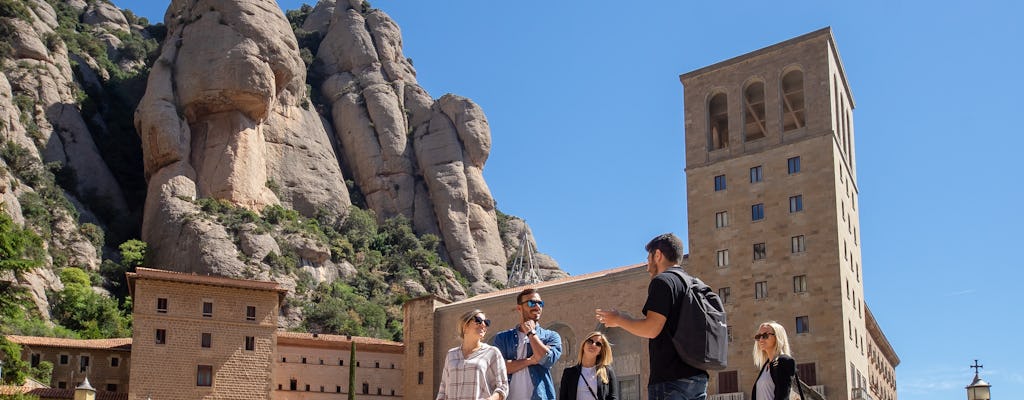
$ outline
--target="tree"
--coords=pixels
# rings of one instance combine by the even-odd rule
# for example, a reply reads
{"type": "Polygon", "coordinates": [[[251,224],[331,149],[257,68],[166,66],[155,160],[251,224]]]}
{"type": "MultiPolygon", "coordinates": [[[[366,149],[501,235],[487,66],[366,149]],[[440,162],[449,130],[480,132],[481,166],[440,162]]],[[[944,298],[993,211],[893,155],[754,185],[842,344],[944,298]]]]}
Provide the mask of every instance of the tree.
{"type": "Polygon", "coordinates": [[[350,334],[348,337],[350,341],[350,352],[349,375],[349,381],[348,400],[355,400],[355,392],[356,372],[355,368],[356,360],[355,362],[356,345],[350,334]]]}
{"type": "Polygon", "coordinates": [[[30,367],[28,363],[21,356],[22,350],[19,344],[7,340],[5,336],[0,335],[0,353],[5,361],[4,363],[3,374],[0,380],[18,385],[24,384],[25,380],[28,375],[30,367]]]}
{"type": "Polygon", "coordinates": [[[124,315],[117,305],[116,300],[102,295],[92,290],[89,275],[81,269],[71,267],[60,270],[59,275],[65,288],[55,294],[52,311],[54,318],[64,326],[78,332],[85,338],[94,338],[125,337],[131,335],[129,318],[124,315]]]}
{"type": "Polygon", "coordinates": [[[0,205],[0,271],[26,271],[42,264],[38,253],[42,245],[42,239],[29,229],[23,229],[15,224],[10,216],[3,211],[4,206],[0,205]]]}

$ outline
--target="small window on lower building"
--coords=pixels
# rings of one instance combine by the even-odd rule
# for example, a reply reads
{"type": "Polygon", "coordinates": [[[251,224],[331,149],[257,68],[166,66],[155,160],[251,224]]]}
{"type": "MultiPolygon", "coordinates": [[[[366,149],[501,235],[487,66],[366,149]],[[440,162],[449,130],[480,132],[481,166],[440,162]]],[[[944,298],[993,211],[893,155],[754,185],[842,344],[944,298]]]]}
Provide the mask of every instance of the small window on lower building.
{"type": "Polygon", "coordinates": [[[373,368],[380,368],[380,364],[379,362],[375,362],[375,367],[373,368]]]}
{"type": "Polygon", "coordinates": [[[336,393],[341,393],[341,386],[336,386],[336,393]]]}
{"type": "Polygon", "coordinates": [[[59,364],[62,365],[67,365],[69,362],[69,355],[65,354],[60,354],[59,357],[59,364]]]}
{"type": "Polygon", "coordinates": [[[418,355],[419,357],[423,357],[425,352],[424,349],[424,342],[418,342],[418,355]]]}
{"type": "Polygon", "coordinates": [[[59,381],[57,384],[57,388],[62,389],[66,389],[67,387],[67,382],[63,381],[59,381]]]}
{"type": "Polygon", "coordinates": [[[158,344],[166,344],[166,330],[164,329],[157,329],[155,335],[155,343],[158,344]]]}
{"type": "Polygon", "coordinates": [[[377,395],[381,395],[382,393],[382,388],[378,387],[377,390],[377,395]]]}
{"type": "Polygon", "coordinates": [[[107,385],[106,383],[106,388],[105,390],[109,392],[117,392],[118,385],[117,384],[109,383],[107,385]]]}
{"type": "Polygon", "coordinates": [[[110,366],[113,367],[119,367],[119,363],[120,361],[119,357],[112,357],[110,360],[110,366]]]}
{"type": "Polygon", "coordinates": [[[808,316],[797,316],[796,319],[796,333],[809,333],[809,321],[808,316]]]}
{"type": "Polygon", "coordinates": [[[255,341],[253,336],[246,336],[245,339],[245,350],[250,351],[254,351],[255,347],[255,341]]]}
{"type": "Polygon", "coordinates": [[[203,386],[207,387],[212,386],[213,367],[210,365],[197,365],[197,386],[203,386]]]}
{"type": "Polygon", "coordinates": [[[424,372],[420,371],[417,374],[417,384],[422,385],[424,382],[424,372]]]}
{"type": "Polygon", "coordinates": [[[204,348],[210,348],[212,345],[212,334],[210,333],[202,333],[201,336],[201,347],[204,348]]]}
{"type": "Polygon", "coordinates": [[[85,372],[87,371],[90,364],[90,356],[86,356],[82,355],[84,356],[80,356],[79,363],[80,368],[80,372],[85,372]]]}
{"type": "Polygon", "coordinates": [[[306,392],[310,391],[310,386],[311,385],[307,384],[305,386],[305,391],[308,391],[306,392]]]}
{"type": "Polygon", "coordinates": [[[301,359],[301,363],[304,364],[308,363],[307,362],[307,358],[306,357],[302,357],[301,359]]]}
{"type": "Polygon", "coordinates": [[[736,393],[739,392],[738,377],[738,371],[723,371],[718,373],[718,394],[736,393]]]}
{"type": "Polygon", "coordinates": [[[320,386],[320,392],[325,392],[325,390],[324,386],[320,386]]]}
{"type": "Polygon", "coordinates": [[[41,361],[41,354],[37,353],[33,353],[30,357],[30,364],[32,368],[38,367],[41,361]]]}

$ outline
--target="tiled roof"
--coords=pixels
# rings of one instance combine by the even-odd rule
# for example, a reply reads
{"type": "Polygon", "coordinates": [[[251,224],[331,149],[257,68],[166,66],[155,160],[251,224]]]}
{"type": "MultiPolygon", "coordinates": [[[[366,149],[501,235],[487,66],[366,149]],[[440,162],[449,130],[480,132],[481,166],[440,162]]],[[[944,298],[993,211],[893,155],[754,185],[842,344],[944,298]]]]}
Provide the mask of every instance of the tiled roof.
{"type": "MultiPolygon", "coordinates": [[[[74,389],[38,388],[31,388],[20,386],[5,385],[0,387],[0,395],[10,395],[24,393],[38,397],[43,400],[54,399],[74,399],[74,389]]],[[[96,400],[128,400],[128,393],[121,393],[96,390],[96,400]]]]}
{"type": "Polygon", "coordinates": [[[269,281],[262,281],[238,279],[212,275],[201,275],[184,273],[172,271],[138,267],[134,272],[127,273],[128,279],[133,288],[135,279],[148,279],[169,281],[238,288],[274,291],[282,293],[287,293],[286,289],[281,288],[277,282],[269,281]]]}
{"type": "Polygon", "coordinates": [[[131,351],[132,338],[92,339],[76,339],[45,337],[7,335],[6,338],[11,341],[20,345],[69,348],[92,349],[100,349],[116,351],[131,351]]]}
{"type": "Polygon", "coordinates": [[[400,353],[404,351],[404,343],[368,337],[327,334],[320,334],[280,331],[276,333],[279,345],[283,344],[287,345],[317,347],[338,348],[348,349],[349,343],[356,343],[357,348],[365,348],[369,350],[384,352],[400,353]]]}
{"type": "Polygon", "coordinates": [[[508,288],[475,296],[441,306],[444,307],[470,301],[474,301],[519,293],[524,289],[529,287],[538,289],[580,281],[631,271],[638,269],[646,269],[646,263],[641,263],[604,270],[573,276],[569,276],[557,279],[526,285],[508,288]]]}

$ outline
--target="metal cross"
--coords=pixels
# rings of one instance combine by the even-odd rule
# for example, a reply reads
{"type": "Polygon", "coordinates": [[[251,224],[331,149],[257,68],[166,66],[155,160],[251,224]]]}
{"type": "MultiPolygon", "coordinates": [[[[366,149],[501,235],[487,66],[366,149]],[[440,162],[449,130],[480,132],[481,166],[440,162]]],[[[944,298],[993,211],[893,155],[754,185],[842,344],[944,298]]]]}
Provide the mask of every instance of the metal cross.
{"type": "Polygon", "coordinates": [[[974,368],[977,376],[979,368],[983,368],[983,365],[979,365],[977,359],[974,360],[974,365],[971,365],[970,368],[974,368]]]}

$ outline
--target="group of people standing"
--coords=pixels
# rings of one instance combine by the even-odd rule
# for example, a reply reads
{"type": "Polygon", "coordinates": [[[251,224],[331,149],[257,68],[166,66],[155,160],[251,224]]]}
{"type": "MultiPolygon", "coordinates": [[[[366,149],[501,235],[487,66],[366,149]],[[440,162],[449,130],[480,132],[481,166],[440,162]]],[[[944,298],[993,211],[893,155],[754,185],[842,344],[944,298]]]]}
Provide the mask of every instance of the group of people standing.
{"type": "MultiPolygon", "coordinates": [[[[538,323],[545,303],[536,289],[525,289],[516,298],[516,308],[522,319],[514,328],[496,334],[492,346],[483,341],[491,322],[483,311],[476,309],[462,315],[456,328],[463,343],[447,352],[436,400],[615,400],[618,394],[616,377],[612,366],[612,345],[601,331],[590,332],[580,346],[576,364],[564,370],[557,394],[550,370],[562,353],[562,340],[557,332],[540,327],[538,323]]],[[[673,327],[677,326],[680,308],[687,289],[680,276],[666,272],[670,268],[678,268],[683,254],[683,243],[676,235],[670,233],[657,236],[647,244],[647,268],[651,281],[642,317],[632,317],[616,310],[595,309],[595,319],[607,328],[618,327],[634,335],[649,339],[650,377],[648,387],[648,400],[705,400],[707,395],[708,373],[687,363],[678,355],[672,342],[673,327]]],[[[785,329],[772,320],[760,325],[754,337],[753,358],[760,371],[750,397],[755,400],[788,400],[791,386],[798,383],[785,329]]]]}

